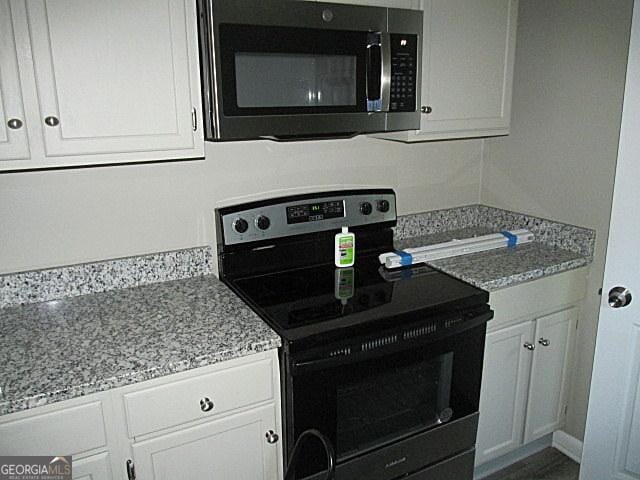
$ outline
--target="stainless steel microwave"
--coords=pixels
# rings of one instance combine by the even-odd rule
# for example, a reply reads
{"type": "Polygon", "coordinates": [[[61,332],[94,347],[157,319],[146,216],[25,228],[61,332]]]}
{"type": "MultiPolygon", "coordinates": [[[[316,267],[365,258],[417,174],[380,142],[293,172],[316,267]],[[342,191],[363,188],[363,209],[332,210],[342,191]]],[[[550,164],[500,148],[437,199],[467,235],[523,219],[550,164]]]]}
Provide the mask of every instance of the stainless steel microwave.
{"type": "Polygon", "coordinates": [[[199,27],[206,140],[217,141],[263,138],[288,139],[351,136],[364,133],[419,129],[420,121],[419,107],[421,75],[422,11],[287,0],[198,0],[199,27]]]}

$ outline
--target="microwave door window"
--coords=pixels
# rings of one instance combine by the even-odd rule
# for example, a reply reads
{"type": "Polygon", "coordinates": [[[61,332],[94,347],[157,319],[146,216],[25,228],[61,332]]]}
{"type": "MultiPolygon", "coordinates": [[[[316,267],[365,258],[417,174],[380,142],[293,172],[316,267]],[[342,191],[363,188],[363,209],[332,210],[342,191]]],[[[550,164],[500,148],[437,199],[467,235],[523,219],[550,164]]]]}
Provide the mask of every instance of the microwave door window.
{"type": "Polygon", "coordinates": [[[353,106],[357,105],[357,82],[356,71],[357,57],[346,55],[326,55],[236,52],[235,57],[236,89],[237,106],[242,109],[265,108],[287,108],[296,107],[309,108],[320,107],[353,106]]]}

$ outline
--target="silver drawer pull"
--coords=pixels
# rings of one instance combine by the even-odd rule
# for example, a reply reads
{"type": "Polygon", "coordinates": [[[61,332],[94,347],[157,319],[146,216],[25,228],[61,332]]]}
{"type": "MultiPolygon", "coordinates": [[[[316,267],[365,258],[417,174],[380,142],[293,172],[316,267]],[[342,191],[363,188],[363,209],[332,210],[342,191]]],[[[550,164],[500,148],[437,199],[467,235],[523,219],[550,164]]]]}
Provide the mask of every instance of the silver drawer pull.
{"type": "Polygon", "coordinates": [[[21,128],[23,124],[22,120],[21,120],[17,118],[12,118],[8,120],[7,124],[10,129],[16,130],[21,128]]]}
{"type": "Polygon", "coordinates": [[[525,342],[527,343],[524,343],[523,347],[531,351],[533,351],[535,349],[535,345],[529,342],[525,342]]]}
{"type": "Polygon", "coordinates": [[[550,340],[546,339],[542,337],[538,340],[538,342],[539,344],[545,347],[551,346],[550,345],[550,340]]]}
{"type": "Polygon", "coordinates": [[[213,402],[210,398],[206,397],[205,397],[200,400],[200,407],[203,412],[207,412],[211,411],[214,407],[214,403],[213,402]]]}
{"type": "Polygon", "coordinates": [[[54,116],[49,116],[44,119],[45,124],[50,127],[54,127],[58,125],[60,123],[58,118],[54,116]]]}

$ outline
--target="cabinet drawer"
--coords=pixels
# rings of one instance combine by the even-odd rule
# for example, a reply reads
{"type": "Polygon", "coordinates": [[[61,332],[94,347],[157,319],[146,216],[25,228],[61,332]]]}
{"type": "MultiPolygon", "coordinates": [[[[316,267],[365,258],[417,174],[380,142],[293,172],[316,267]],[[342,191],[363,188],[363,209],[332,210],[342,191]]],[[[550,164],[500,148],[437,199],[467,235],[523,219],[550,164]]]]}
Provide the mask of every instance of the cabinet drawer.
{"type": "Polygon", "coordinates": [[[514,286],[491,292],[490,297],[490,304],[495,313],[494,317],[487,325],[488,332],[497,330],[505,326],[527,320],[559,310],[567,306],[577,303],[585,296],[587,268],[571,270],[514,286]]]}
{"type": "Polygon", "coordinates": [[[0,455],[44,455],[48,454],[73,455],[94,449],[106,446],[106,436],[101,402],[95,402],[88,404],[69,408],[40,415],[31,416],[0,424],[0,455]]]}
{"type": "Polygon", "coordinates": [[[130,437],[139,436],[200,419],[206,419],[215,415],[274,398],[273,383],[272,361],[269,359],[258,362],[227,369],[197,377],[155,387],[125,395],[124,399],[129,433],[130,437]]]}

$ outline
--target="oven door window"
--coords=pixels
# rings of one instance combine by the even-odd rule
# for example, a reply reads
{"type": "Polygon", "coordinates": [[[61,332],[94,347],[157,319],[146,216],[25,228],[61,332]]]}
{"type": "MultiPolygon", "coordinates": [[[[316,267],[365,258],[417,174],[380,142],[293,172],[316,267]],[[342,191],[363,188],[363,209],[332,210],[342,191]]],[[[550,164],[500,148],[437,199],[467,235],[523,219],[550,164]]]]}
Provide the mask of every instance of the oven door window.
{"type": "Polygon", "coordinates": [[[336,445],[338,458],[345,458],[407,435],[421,431],[448,421],[452,418],[451,387],[453,360],[453,352],[448,352],[434,358],[408,363],[395,361],[380,372],[364,372],[359,369],[343,373],[341,378],[337,380],[335,385],[336,417],[336,445]]]}
{"type": "MultiPolygon", "coordinates": [[[[338,463],[421,432],[426,431],[476,412],[478,408],[484,344],[484,324],[449,338],[406,351],[355,363],[346,363],[324,370],[316,370],[293,377],[293,418],[288,418],[288,433],[290,442],[308,428],[316,428],[329,437],[334,445],[338,463]]],[[[322,471],[325,462],[321,447],[313,448],[309,446],[303,454],[297,474],[300,479],[322,471]]]]}
{"type": "Polygon", "coordinates": [[[220,30],[223,111],[226,116],[273,115],[307,113],[336,113],[363,112],[367,110],[366,87],[366,68],[368,36],[366,32],[332,31],[299,28],[222,24],[220,30]]]}

